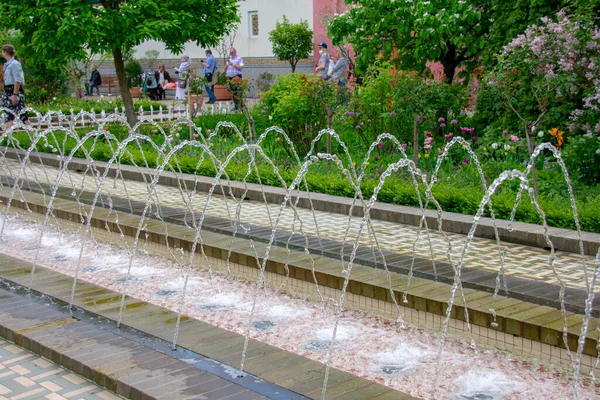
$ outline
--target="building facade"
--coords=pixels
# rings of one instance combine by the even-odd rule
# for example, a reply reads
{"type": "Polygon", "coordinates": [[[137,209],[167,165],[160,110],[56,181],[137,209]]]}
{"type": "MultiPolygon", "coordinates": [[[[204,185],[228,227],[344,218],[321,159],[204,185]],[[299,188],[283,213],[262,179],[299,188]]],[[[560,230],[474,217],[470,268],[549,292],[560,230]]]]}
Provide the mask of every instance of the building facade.
{"type": "MultiPolygon", "coordinates": [[[[228,48],[231,39],[236,38],[232,42],[239,55],[246,59],[254,58],[259,59],[274,59],[271,43],[268,38],[269,32],[275,28],[276,22],[282,20],[284,15],[293,23],[297,23],[303,20],[307,20],[311,28],[313,28],[314,18],[314,4],[317,0],[245,0],[239,2],[239,13],[241,21],[230,38],[224,38],[228,48]]],[[[159,50],[159,60],[179,59],[179,56],[166,50],[163,43],[154,41],[148,41],[137,47],[135,54],[137,58],[143,58],[145,53],[149,50],[159,50]]],[[[205,49],[190,43],[185,48],[185,54],[196,60],[205,58],[205,49]]],[[[217,55],[220,45],[212,51],[217,55]]]]}

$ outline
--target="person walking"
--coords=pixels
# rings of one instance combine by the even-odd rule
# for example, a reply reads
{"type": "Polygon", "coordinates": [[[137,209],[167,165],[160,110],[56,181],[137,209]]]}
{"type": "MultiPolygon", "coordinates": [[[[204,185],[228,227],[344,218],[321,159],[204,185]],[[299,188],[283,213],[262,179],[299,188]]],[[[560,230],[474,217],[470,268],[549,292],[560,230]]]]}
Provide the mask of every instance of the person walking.
{"type": "Polygon", "coordinates": [[[185,55],[181,57],[181,62],[178,68],[175,68],[175,73],[178,74],[178,78],[176,90],[175,99],[180,100],[185,100],[185,98],[187,87],[188,77],[190,66],[189,56],[185,55]]]}
{"type": "Polygon", "coordinates": [[[327,51],[327,47],[328,47],[326,43],[323,42],[319,44],[319,50],[320,58],[318,64],[315,68],[315,72],[316,72],[318,76],[325,80],[328,80],[327,72],[330,64],[330,59],[329,55],[327,51]]]}
{"type": "Polygon", "coordinates": [[[242,76],[242,71],[244,64],[242,58],[238,56],[235,48],[231,48],[230,53],[230,57],[227,62],[225,66],[226,71],[226,75],[229,80],[229,89],[232,93],[234,101],[234,111],[239,111],[242,105],[241,92],[240,88],[242,76]]]}
{"type": "Polygon", "coordinates": [[[4,89],[2,96],[2,106],[10,112],[5,112],[7,115],[7,122],[5,126],[6,130],[10,129],[13,125],[16,116],[24,123],[28,123],[29,118],[26,110],[24,88],[25,83],[23,71],[21,64],[15,58],[15,48],[10,44],[6,44],[2,46],[2,57],[6,60],[3,71],[4,89]]]}
{"type": "Polygon", "coordinates": [[[91,74],[90,79],[85,85],[86,92],[86,96],[93,96],[93,93],[95,87],[97,91],[97,95],[100,96],[99,87],[102,84],[101,75],[97,69],[95,66],[91,74]]]}
{"type": "Polygon", "coordinates": [[[205,77],[207,82],[205,86],[205,89],[209,97],[207,104],[213,104],[217,101],[214,92],[214,85],[216,81],[217,62],[215,58],[212,53],[212,51],[208,49],[205,52],[207,58],[205,62],[203,62],[205,77]]]}
{"type": "Polygon", "coordinates": [[[160,65],[158,70],[156,71],[155,72],[155,77],[156,81],[158,84],[158,88],[159,99],[163,99],[164,97],[166,100],[166,93],[163,86],[166,82],[170,82],[171,80],[170,74],[165,70],[165,66],[164,65],[160,65]]]}
{"type": "Polygon", "coordinates": [[[348,80],[349,62],[347,58],[342,55],[339,58],[337,62],[333,59],[330,61],[335,63],[334,64],[332,73],[331,78],[333,81],[337,81],[338,85],[343,88],[346,87],[348,80]]]}

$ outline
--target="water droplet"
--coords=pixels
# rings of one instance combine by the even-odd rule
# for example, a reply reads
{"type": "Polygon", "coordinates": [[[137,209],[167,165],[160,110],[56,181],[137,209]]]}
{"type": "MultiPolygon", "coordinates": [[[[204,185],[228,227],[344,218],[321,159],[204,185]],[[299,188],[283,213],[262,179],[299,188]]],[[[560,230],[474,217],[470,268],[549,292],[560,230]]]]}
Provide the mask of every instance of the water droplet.
{"type": "Polygon", "coordinates": [[[494,322],[491,323],[490,326],[495,329],[499,327],[498,323],[494,321],[494,322]]]}

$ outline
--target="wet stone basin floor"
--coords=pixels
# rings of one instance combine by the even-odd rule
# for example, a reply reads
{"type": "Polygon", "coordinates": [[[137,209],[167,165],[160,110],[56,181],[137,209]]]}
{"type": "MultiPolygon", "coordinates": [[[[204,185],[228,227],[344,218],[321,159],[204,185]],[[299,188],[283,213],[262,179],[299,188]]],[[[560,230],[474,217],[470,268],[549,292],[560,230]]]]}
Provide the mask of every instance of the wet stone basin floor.
{"type": "MultiPolygon", "coordinates": [[[[572,372],[534,360],[522,359],[509,353],[478,346],[472,347],[468,338],[450,338],[440,352],[440,333],[399,325],[395,322],[358,312],[346,311],[342,314],[335,342],[331,342],[335,317],[331,300],[326,305],[263,286],[257,294],[258,299],[250,332],[251,338],[323,363],[331,353],[333,367],[425,399],[561,399],[570,397],[572,389],[572,372]]],[[[183,257],[178,262],[140,252],[136,255],[130,268],[130,278],[126,280],[130,259],[128,248],[106,243],[87,241],[82,255],[79,279],[120,292],[126,282],[129,296],[176,311],[180,308],[184,278],[183,257]]],[[[189,278],[183,314],[239,334],[246,334],[256,287],[254,283],[245,281],[204,269],[194,269],[189,278]]],[[[47,226],[39,249],[38,264],[64,274],[73,276],[78,262],[81,245],[79,232],[64,230],[60,232],[47,226]]],[[[40,225],[14,217],[9,220],[2,239],[2,250],[4,254],[32,262],[38,251],[40,225]]],[[[580,400],[600,397],[600,388],[585,377],[578,391],[580,400]]]]}

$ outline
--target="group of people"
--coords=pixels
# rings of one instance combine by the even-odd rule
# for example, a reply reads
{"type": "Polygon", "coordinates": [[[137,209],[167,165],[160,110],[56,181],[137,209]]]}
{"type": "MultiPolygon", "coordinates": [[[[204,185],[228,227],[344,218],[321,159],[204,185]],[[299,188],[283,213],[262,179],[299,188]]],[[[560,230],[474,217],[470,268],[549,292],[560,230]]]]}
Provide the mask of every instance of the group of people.
{"type": "MultiPolygon", "coordinates": [[[[24,100],[24,76],[22,66],[15,58],[15,50],[13,46],[5,43],[2,47],[2,56],[6,61],[4,68],[4,92],[2,96],[2,106],[12,112],[8,113],[6,129],[11,127],[17,115],[25,124],[28,120],[27,112],[22,111],[26,108],[24,100]]],[[[176,89],[175,98],[184,101],[189,81],[190,61],[189,56],[183,55],[179,66],[173,69],[178,78],[174,81],[164,65],[160,65],[158,69],[154,74],[158,99],[166,98],[165,89],[174,87],[176,89]]],[[[336,82],[341,87],[345,87],[348,81],[349,63],[348,59],[343,56],[336,59],[328,53],[328,47],[326,43],[320,43],[318,47],[320,55],[319,62],[315,68],[315,72],[326,81],[336,82]]],[[[241,80],[244,63],[242,57],[238,56],[236,49],[231,47],[229,57],[225,65],[225,73],[228,80],[228,86],[233,95],[235,110],[239,110],[243,103],[239,97],[240,87],[236,82],[241,80]]],[[[205,89],[209,97],[208,104],[213,104],[217,101],[214,91],[218,69],[217,61],[211,50],[205,50],[206,60],[201,61],[206,82],[205,89]]],[[[100,72],[94,67],[89,80],[85,82],[86,95],[92,96],[95,88],[98,95],[102,80],[100,72]]]]}
{"type": "Polygon", "coordinates": [[[319,52],[320,56],[319,61],[315,68],[316,74],[326,81],[331,80],[335,82],[341,87],[345,87],[348,81],[349,65],[350,67],[349,61],[345,56],[341,56],[336,60],[333,56],[328,53],[328,47],[326,43],[323,42],[319,44],[319,52]]]}

